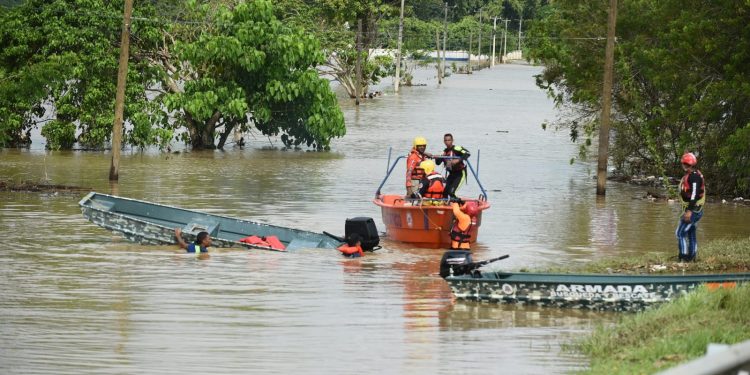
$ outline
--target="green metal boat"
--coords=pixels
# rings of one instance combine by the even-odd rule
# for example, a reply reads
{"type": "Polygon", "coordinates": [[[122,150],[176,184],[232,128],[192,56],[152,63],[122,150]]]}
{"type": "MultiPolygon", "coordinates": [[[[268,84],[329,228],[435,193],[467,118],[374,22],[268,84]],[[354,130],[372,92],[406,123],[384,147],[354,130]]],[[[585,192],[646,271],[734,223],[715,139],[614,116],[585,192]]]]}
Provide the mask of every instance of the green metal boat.
{"type": "Polygon", "coordinates": [[[481,270],[481,266],[504,257],[482,262],[472,262],[470,253],[466,251],[449,251],[444,254],[441,264],[441,275],[449,284],[453,293],[457,299],[473,300],[503,303],[537,305],[566,308],[579,308],[597,310],[626,311],[639,311],[672,300],[688,293],[701,285],[705,285],[709,288],[730,288],[742,283],[750,281],[750,273],[718,274],[653,275],[559,274],[535,273],[515,273],[481,270]]]}
{"type": "Polygon", "coordinates": [[[145,244],[174,244],[175,228],[181,228],[185,239],[192,242],[200,231],[206,231],[212,236],[212,247],[242,247],[276,251],[292,251],[300,249],[319,248],[335,249],[341,242],[326,234],[283,227],[185,209],[143,201],[91,192],[78,202],[85,218],[102,227],[121,234],[129,240],[145,244]],[[284,246],[284,250],[267,246],[244,243],[239,240],[252,236],[263,237],[276,236],[284,246]]]}

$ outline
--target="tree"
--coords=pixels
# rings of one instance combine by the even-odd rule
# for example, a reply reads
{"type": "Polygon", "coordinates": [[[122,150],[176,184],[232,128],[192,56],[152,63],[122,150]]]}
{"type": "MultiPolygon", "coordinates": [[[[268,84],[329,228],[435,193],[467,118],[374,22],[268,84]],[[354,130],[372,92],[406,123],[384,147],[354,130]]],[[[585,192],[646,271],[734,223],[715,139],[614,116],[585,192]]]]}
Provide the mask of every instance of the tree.
{"type": "Polygon", "coordinates": [[[164,93],[161,98],[169,112],[162,115],[180,113],[174,125],[187,127],[190,144],[195,148],[213,148],[217,130],[221,131],[219,142],[220,148],[234,129],[247,130],[253,125],[266,135],[280,135],[285,146],[298,146],[302,144],[318,149],[328,148],[331,137],[344,136],[345,130],[342,113],[327,81],[318,76],[315,67],[324,62],[324,57],[317,41],[299,29],[288,28],[274,16],[271,3],[266,0],[238,4],[235,8],[200,6],[195,8],[196,19],[207,19],[194,40],[170,42],[167,37],[161,52],[152,60],[164,69],[164,93]]]}
{"type": "Polygon", "coordinates": [[[339,82],[351,98],[355,98],[356,82],[355,66],[357,58],[356,45],[358,20],[362,20],[363,30],[360,36],[363,49],[362,86],[358,92],[367,93],[369,84],[374,84],[393,72],[391,56],[372,56],[372,49],[383,47],[379,42],[379,31],[380,23],[387,15],[398,14],[397,7],[400,1],[362,0],[339,1],[329,0],[312,1],[294,0],[284,0],[277,3],[278,7],[277,14],[287,23],[300,26],[319,40],[326,54],[326,60],[320,70],[322,74],[327,75],[339,82]]]}
{"type": "MultiPolygon", "coordinates": [[[[710,183],[711,192],[736,194],[748,192],[748,168],[737,166],[736,159],[745,167],[747,158],[736,156],[750,154],[750,146],[742,142],[747,137],[745,128],[750,120],[750,78],[746,73],[750,58],[750,46],[732,41],[750,39],[750,28],[746,21],[747,5],[725,0],[713,2],[641,0],[621,3],[618,15],[615,74],[615,84],[613,92],[614,129],[615,139],[612,149],[613,164],[626,173],[680,174],[679,157],[685,151],[698,152],[702,170],[710,183]]],[[[605,4],[568,1],[556,1],[546,8],[542,22],[536,22],[532,30],[532,58],[545,63],[545,70],[538,78],[538,85],[548,91],[557,103],[570,109],[573,116],[560,124],[571,128],[571,138],[588,138],[599,126],[595,118],[600,102],[601,72],[604,44],[603,39],[606,16],[605,4]]]]}
{"type": "MultiPolygon", "coordinates": [[[[185,127],[184,137],[194,148],[222,147],[232,129],[246,130],[254,126],[266,135],[279,135],[286,146],[306,145],[318,149],[326,149],[332,137],[342,136],[345,132],[342,114],[327,81],[318,77],[315,68],[325,61],[318,43],[299,29],[285,26],[274,17],[270,1],[256,1],[230,8],[219,0],[200,5],[173,0],[158,2],[136,2],[131,30],[131,53],[125,113],[127,143],[139,147],[155,145],[166,147],[180,128],[185,127]]],[[[112,128],[118,51],[122,6],[116,2],[83,0],[30,0],[11,10],[0,10],[0,94],[0,147],[26,146],[30,129],[43,124],[42,133],[52,148],[71,148],[76,142],[86,148],[103,148],[110,139],[112,128]]]]}
{"type": "MultiPolygon", "coordinates": [[[[53,148],[71,148],[76,141],[86,148],[102,148],[109,139],[112,129],[119,32],[123,7],[118,3],[75,0],[57,0],[53,1],[29,0],[19,6],[0,13],[0,44],[4,46],[0,51],[0,147],[26,146],[30,143],[29,134],[32,128],[42,124],[42,134],[48,139],[47,146],[53,148]]],[[[128,79],[129,84],[126,117],[140,110],[146,103],[145,88],[153,77],[141,62],[136,61],[128,79]]],[[[134,55],[139,55],[158,33],[151,24],[135,24],[131,30],[134,35],[132,49],[134,55]]],[[[150,7],[144,5],[136,15],[140,16],[149,15],[150,7]]]]}

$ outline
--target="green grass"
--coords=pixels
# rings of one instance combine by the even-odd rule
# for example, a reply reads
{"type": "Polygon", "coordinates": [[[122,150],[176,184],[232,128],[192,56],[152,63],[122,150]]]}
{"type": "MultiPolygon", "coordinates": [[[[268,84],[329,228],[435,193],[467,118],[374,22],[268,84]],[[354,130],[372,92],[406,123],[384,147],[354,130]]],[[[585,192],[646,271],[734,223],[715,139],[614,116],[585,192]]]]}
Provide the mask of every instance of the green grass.
{"type": "Polygon", "coordinates": [[[580,351],[590,358],[590,369],[580,373],[585,374],[650,374],[704,355],[708,344],[713,343],[733,344],[750,339],[750,313],[750,285],[745,284],[734,289],[721,289],[710,291],[703,287],[688,295],[658,309],[647,311],[633,315],[623,315],[616,326],[598,326],[590,336],[567,346],[568,350],[580,351]]]}
{"type": "Polygon", "coordinates": [[[685,271],[691,273],[713,273],[746,272],[750,271],[750,237],[743,239],[727,239],[715,240],[699,248],[697,260],[693,262],[678,262],[676,251],[664,251],[657,253],[651,253],[636,257],[604,259],[595,261],[573,268],[548,268],[540,271],[546,272],[569,273],[672,273],[685,271]]]}

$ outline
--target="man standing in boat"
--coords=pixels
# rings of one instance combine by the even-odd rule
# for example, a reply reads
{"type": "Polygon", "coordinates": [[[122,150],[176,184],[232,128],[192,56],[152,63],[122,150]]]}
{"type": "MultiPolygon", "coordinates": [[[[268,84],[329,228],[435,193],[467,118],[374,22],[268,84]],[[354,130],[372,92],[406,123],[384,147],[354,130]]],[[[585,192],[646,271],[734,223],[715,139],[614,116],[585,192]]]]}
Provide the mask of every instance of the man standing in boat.
{"type": "Polygon", "coordinates": [[[455,146],[453,143],[453,137],[451,133],[444,134],[444,143],[446,147],[442,155],[449,158],[444,159],[438,158],[436,164],[444,163],[448,174],[446,179],[445,196],[448,197],[456,198],[456,192],[466,179],[467,174],[465,160],[470,157],[469,151],[460,146],[455,146]]]}
{"type": "Polygon", "coordinates": [[[425,175],[424,171],[419,166],[421,162],[429,158],[432,158],[432,155],[426,152],[427,140],[423,137],[416,137],[413,141],[413,147],[407,159],[406,168],[406,194],[407,198],[412,198],[416,197],[420,186],[420,182],[425,175]]]}
{"type": "Polygon", "coordinates": [[[196,237],[196,242],[189,244],[187,244],[182,237],[182,233],[180,228],[175,228],[175,237],[180,248],[185,249],[189,253],[194,253],[198,256],[204,253],[208,254],[208,247],[211,245],[212,241],[209,233],[204,231],[199,233],[196,237]]]}
{"type": "Polygon", "coordinates": [[[692,153],[685,153],[681,159],[682,166],[686,173],[681,180],[679,187],[680,189],[680,196],[683,208],[676,234],[678,240],[679,260],[691,261],[695,260],[697,253],[697,240],[696,236],[697,226],[697,222],[703,217],[703,207],[705,203],[705,182],[702,173],[696,168],[697,162],[696,156],[692,153]]]}

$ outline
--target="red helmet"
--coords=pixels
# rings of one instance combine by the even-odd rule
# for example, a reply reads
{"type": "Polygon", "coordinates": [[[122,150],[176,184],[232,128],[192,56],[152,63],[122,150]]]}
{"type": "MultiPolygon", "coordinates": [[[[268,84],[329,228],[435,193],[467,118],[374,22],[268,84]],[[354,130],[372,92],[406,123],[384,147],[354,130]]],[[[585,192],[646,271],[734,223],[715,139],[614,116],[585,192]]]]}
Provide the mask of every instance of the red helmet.
{"type": "Polygon", "coordinates": [[[479,212],[479,208],[477,202],[473,201],[469,201],[467,202],[466,202],[463,208],[463,211],[468,215],[472,217],[476,216],[479,212]]]}
{"type": "Polygon", "coordinates": [[[696,156],[692,153],[685,153],[681,158],[681,163],[684,164],[691,166],[695,166],[697,164],[697,160],[696,156]]]}

